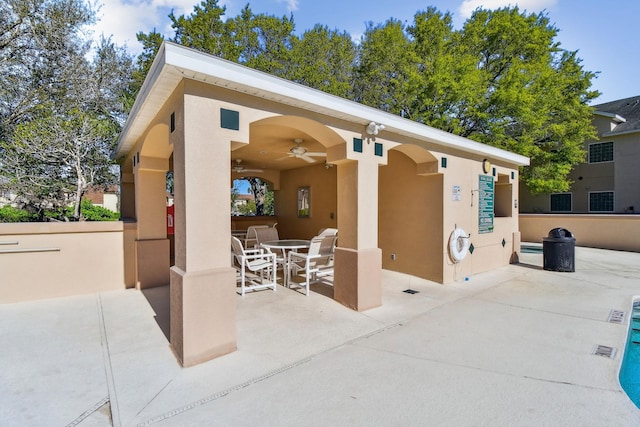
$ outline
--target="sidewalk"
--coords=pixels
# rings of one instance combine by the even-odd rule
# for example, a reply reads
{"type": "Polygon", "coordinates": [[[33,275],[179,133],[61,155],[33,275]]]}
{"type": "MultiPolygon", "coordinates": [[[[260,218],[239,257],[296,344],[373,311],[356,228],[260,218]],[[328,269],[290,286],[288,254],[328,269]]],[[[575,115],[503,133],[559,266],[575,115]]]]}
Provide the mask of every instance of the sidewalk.
{"type": "Polygon", "coordinates": [[[309,297],[281,287],[238,297],[238,352],[183,370],[171,352],[167,338],[168,287],[139,292],[135,290],[0,306],[0,331],[5,343],[0,357],[3,367],[0,379],[0,424],[4,426],[137,426],[323,426],[330,425],[381,426],[473,426],[640,425],[640,412],[620,388],[617,378],[628,326],[628,317],[621,325],[606,321],[612,308],[630,313],[631,297],[640,294],[640,254],[576,247],[576,273],[560,273],[541,270],[542,254],[522,254],[520,265],[511,265],[445,286],[389,271],[383,273],[383,306],[359,314],[322,295],[331,289],[316,289],[309,297]],[[591,354],[598,344],[617,348],[614,359],[591,354]],[[407,289],[419,291],[413,294],[401,292],[407,289]]]}

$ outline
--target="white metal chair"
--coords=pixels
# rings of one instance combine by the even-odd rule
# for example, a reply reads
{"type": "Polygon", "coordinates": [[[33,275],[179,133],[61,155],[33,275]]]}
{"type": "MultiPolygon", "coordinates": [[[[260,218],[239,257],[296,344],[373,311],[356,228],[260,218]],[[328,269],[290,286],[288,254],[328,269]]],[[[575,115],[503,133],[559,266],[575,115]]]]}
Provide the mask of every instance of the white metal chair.
{"type": "Polygon", "coordinates": [[[239,239],[232,236],[231,239],[232,252],[235,260],[233,264],[236,269],[239,273],[239,279],[241,286],[241,295],[245,295],[245,291],[272,288],[275,292],[277,283],[276,280],[276,256],[272,253],[266,253],[260,249],[245,249],[239,239]]]}
{"type": "Polygon", "coordinates": [[[268,228],[268,225],[254,225],[248,227],[245,236],[243,240],[244,247],[248,249],[255,247],[257,244],[256,234],[256,230],[259,229],[268,228]]]}
{"type": "MultiPolygon", "coordinates": [[[[260,244],[265,242],[272,241],[276,241],[280,239],[279,234],[277,229],[273,227],[266,228],[259,228],[255,230],[256,242],[256,247],[260,247],[260,244]]],[[[278,253],[274,252],[268,248],[263,248],[267,252],[276,254],[276,263],[280,266],[285,266],[285,260],[282,252],[278,251],[278,253]]]]}
{"type": "Polygon", "coordinates": [[[300,253],[292,251],[288,253],[288,258],[287,281],[289,287],[298,286],[305,289],[305,295],[309,296],[309,290],[310,284],[319,280],[319,278],[333,275],[333,256],[337,240],[337,236],[317,236],[312,239],[307,253],[300,253]],[[303,271],[305,275],[305,281],[301,282],[291,281],[292,273],[294,276],[303,271]]]}
{"type": "Polygon", "coordinates": [[[319,237],[332,236],[336,236],[338,232],[338,229],[334,228],[324,228],[320,230],[318,234],[319,237]]]}

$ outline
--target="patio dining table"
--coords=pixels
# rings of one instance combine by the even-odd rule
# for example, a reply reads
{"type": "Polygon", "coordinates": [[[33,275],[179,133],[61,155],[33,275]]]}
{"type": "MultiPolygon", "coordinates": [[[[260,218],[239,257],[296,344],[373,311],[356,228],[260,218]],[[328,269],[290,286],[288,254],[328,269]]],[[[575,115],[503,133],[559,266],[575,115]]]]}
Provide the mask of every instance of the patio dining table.
{"type": "Polygon", "coordinates": [[[282,251],[283,257],[283,265],[284,269],[283,278],[283,283],[286,288],[288,285],[287,281],[288,262],[287,251],[298,249],[302,249],[309,248],[310,244],[310,240],[294,239],[283,239],[279,240],[268,241],[261,243],[261,246],[270,250],[277,250],[282,251]]]}

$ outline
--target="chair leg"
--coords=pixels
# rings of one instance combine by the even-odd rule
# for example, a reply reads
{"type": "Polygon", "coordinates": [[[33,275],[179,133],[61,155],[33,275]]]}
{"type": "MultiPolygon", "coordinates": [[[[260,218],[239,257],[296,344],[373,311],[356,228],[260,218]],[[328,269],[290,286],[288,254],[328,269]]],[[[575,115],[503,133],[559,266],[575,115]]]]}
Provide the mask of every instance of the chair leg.
{"type": "Polygon", "coordinates": [[[310,276],[311,274],[309,270],[309,262],[307,262],[306,272],[305,276],[305,295],[307,296],[309,295],[310,283],[310,276]]]}

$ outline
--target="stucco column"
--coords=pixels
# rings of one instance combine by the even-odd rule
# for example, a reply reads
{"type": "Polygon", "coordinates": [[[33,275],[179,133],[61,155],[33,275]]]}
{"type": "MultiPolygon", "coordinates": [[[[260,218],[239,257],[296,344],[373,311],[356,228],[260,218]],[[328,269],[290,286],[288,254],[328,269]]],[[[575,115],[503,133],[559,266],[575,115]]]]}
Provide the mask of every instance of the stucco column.
{"type": "Polygon", "coordinates": [[[166,173],[168,169],[168,160],[166,159],[140,156],[134,167],[135,193],[135,212],[137,223],[137,234],[135,244],[136,267],[135,272],[135,284],[138,289],[167,285],[169,281],[169,242],[166,236],[166,173]]]}
{"type": "Polygon", "coordinates": [[[334,299],[346,306],[361,311],[380,306],[382,290],[381,281],[382,260],[381,251],[378,247],[378,162],[367,159],[342,162],[338,164],[337,176],[338,182],[338,220],[339,238],[335,256],[334,299]]]}
{"type": "Polygon", "coordinates": [[[171,138],[174,146],[175,264],[171,269],[171,321],[170,340],[177,357],[184,366],[191,366],[236,350],[236,277],[230,261],[230,198],[229,187],[230,165],[230,131],[220,128],[220,109],[213,100],[188,94],[184,98],[184,111],[176,111],[176,129],[171,138]]]}

